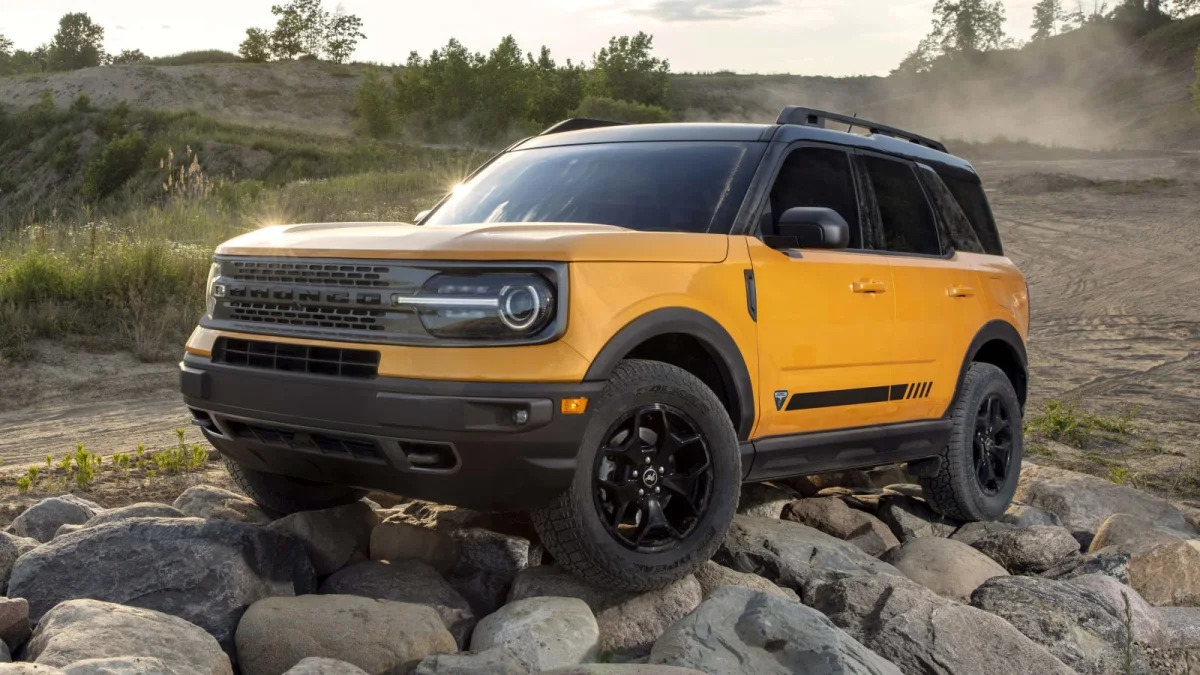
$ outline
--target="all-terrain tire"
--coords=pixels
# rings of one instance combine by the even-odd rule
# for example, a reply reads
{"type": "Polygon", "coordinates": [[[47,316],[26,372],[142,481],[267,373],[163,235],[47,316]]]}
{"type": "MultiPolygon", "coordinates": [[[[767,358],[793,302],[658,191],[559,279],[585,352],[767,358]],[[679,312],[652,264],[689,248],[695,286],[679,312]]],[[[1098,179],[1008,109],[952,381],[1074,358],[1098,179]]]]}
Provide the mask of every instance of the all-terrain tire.
{"type": "Polygon", "coordinates": [[[1021,407],[1013,385],[1001,369],[989,363],[972,363],[965,376],[957,398],[952,405],[950,417],[953,426],[948,444],[940,456],[940,465],[936,474],[920,479],[926,500],[933,509],[946,516],[961,521],[995,520],[1002,516],[1010,504],[1018,483],[1023,451],[1021,407]],[[1002,480],[996,480],[993,491],[986,490],[978,474],[976,440],[976,420],[982,405],[992,395],[1005,408],[1012,431],[1007,470],[1002,480]]]}
{"type": "Polygon", "coordinates": [[[317,510],[348,504],[360,499],[367,494],[364,490],[342,486],[310,482],[278,474],[264,472],[244,467],[227,457],[223,458],[234,483],[261,507],[274,515],[282,516],[302,511],[317,510]]]}
{"type": "Polygon", "coordinates": [[[532,521],[546,549],[561,566],[597,587],[641,591],[662,587],[687,575],[714,554],[725,536],[736,509],[742,476],[738,439],[727,412],[713,391],[688,371],[660,362],[628,359],[618,364],[601,394],[593,402],[592,413],[577,456],[577,466],[571,487],[548,505],[532,512],[532,521]],[[624,546],[605,528],[597,504],[594,483],[596,458],[614,424],[631,411],[647,405],[669,406],[688,415],[707,444],[713,474],[707,507],[687,537],[666,550],[648,553],[624,546]]]}

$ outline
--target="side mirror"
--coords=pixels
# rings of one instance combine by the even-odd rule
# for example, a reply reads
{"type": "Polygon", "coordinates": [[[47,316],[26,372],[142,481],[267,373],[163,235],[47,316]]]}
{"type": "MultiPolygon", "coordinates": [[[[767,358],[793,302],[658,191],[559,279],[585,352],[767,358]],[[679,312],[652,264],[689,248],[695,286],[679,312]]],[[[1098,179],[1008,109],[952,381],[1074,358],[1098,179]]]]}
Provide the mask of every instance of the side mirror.
{"type": "Polygon", "coordinates": [[[412,224],[419,224],[431,213],[431,209],[427,209],[418,213],[415,218],[412,224]]]}
{"type": "Polygon", "coordinates": [[[764,237],[764,242],[773,248],[795,248],[844,249],[849,245],[850,235],[849,225],[842,216],[832,209],[823,207],[794,207],[786,210],[778,219],[775,235],[764,237]]]}

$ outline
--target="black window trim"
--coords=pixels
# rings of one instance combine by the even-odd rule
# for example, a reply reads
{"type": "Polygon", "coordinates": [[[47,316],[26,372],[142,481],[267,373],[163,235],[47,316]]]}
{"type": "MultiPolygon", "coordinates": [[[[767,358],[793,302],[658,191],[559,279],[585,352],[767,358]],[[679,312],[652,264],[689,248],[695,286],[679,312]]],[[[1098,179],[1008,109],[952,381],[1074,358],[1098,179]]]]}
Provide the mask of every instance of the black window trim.
{"type": "Polygon", "coordinates": [[[922,181],[917,173],[917,162],[889,154],[856,149],[852,153],[857,172],[864,175],[865,189],[872,206],[870,213],[874,225],[882,234],[882,226],[874,186],[870,181],[863,163],[859,161],[859,156],[870,156],[906,164],[920,188],[930,213],[934,219],[935,231],[938,238],[939,248],[944,252],[940,254],[932,254],[876,249],[846,249],[858,252],[876,255],[920,258],[936,260],[954,260],[957,253],[947,234],[943,233],[943,224],[922,181]]]}

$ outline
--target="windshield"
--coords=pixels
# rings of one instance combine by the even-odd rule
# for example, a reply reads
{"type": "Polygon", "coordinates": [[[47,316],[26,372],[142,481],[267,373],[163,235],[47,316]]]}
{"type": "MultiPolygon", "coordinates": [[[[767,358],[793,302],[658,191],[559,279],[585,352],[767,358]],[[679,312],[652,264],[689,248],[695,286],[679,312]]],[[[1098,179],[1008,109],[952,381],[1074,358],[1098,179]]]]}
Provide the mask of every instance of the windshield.
{"type": "Polygon", "coordinates": [[[609,224],[642,231],[707,232],[727,233],[766,144],[737,142],[631,142],[538,148],[511,152],[496,159],[468,183],[460,186],[423,224],[436,225],[513,222],[556,222],[609,224]]]}

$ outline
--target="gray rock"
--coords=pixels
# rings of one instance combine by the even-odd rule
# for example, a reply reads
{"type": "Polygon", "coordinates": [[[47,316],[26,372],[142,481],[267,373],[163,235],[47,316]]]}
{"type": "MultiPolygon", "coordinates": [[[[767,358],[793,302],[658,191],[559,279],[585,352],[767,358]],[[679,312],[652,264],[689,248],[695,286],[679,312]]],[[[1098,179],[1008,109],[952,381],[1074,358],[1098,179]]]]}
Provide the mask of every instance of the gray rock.
{"type": "Polygon", "coordinates": [[[1062,526],[1062,521],[1057,515],[1038,507],[1015,503],[1010,505],[999,521],[1021,527],[1027,527],[1037,525],[1049,525],[1062,526]]]}
{"type": "Polygon", "coordinates": [[[788,488],[766,483],[747,483],[742,485],[737,509],[737,513],[747,516],[778,519],[787,505],[801,497],[800,493],[788,488]]]}
{"type": "Polygon", "coordinates": [[[870,555],[877,556],[889,549],[899,545],[899,541],[887,525],[871,514],[848,506],[840,497],[825,497],[794,501],[785,508],[782,517],[787,520],[811,527],[830,535],[847,541],[859,547],[870,555]]]}
{"type": "Polygon", "coordinates": [[[450,654],[437,654],[424,658],[415,670],[415,675],[527,675],[531,672],[528,666],[522,664],[520,657],[505,647],[501,646],[477,652],[450,654]]]}
{"type": "Polygon", "coordinates": [[[600,650],[626,656],[647,654],[654,643],[668,627],[692,611],[702,602],[702,590],[700,584],[690,575],[661,589],[642,593],[635,593],[588,585],[575,576],[555,566],[539,566],[522,570],[513,582],[508,601],[512,602],[531,597],[569,597],[584,600],[593,613],[600,632],[600,650]]]}
{"type": "Polygon", "coordinates": [[[954,540],[934,537],[918,537],[885,553],[882,559],[891,564],[912,580],[932,590],[940,596],[963,601],[968,600],[975,589],[989,579],[998,576],[1007,576],[1008,572],[999,564],[970,546],[954,540]]]}
{"type": "Polygon", "coordinates": [[[892,531],[901,542],[920,537],[949,537],[959,527],[958,523],[936,513],[922,500],[900,495],[885,495],[879,499],[878,516],[892,531]]]}
{"type": "Polygon", "coordinates": [[[525,538],[503,534],[480,528],[467,528],[454,531],[451,535],[459,554],[446,579],[470,604],[476,616],[484,616],[493,612],[504,603],[512,583],[518,573],[530,565],[530,542],[525,538]]]}
{"type": "Polygon", "coordinates": [[[689,668],[661,665],[627,663],[625,664],[585,664],[577,666],[543,671],[537,675],[707,675],[701,671],[689,668]]]}
{"type": "Polygon", "coordinates": [[[106,658],[87,659],[73,663],[64,669],[65,675],[176,675],[176,671],[165,664],[159,659],[151,657],[112,657],[106,658]]]}
{"type": "Polygon", "coordinates": [[[1033,642],[1004,620],[987,612],[943,598],[906,578],[883,575],[850,577],[812,584],[805,592],[810,604],[827,615],[833,622],[878,654],[896,664],[903,672],[942,675],[994,675],[998,673],[1026,673],[1072,675],[1072,671],[1041,646],[1033,642]]]}
{"type": "Polygon", "coordinates": [[[576,598],[550,597],[531,597],[510,603],[479,621],[472,636],[471,647],[473,651],[483,651],[495,648],[504,648],[527,670],[543,670],[580,664],[594,659],[598,655],[599,627],[587,604],[576,598]]]}
{"type": "Polygon", "coordinates": [[[1143,552],[1164,544],[1171,544],[1191,537],[1186,533],[1181,533],[1158,527],[1155,523],[1127,514],[1118,513],[1111,516],[1103,522],[1089,545],[1089,552],[1096,552],[1106,548],[1133,553],[1143,552]]]}
{"type": "Polygon", "coordinates": [[[65,675],[63,671],[57,668],[43,665],[25,662],[17,663],[0,663],[0,675],[65,675]]]}
{"type": "Polygon", "coordinates": [[[4,643],[0,641],[0,664],[11,663],[12,655],[8,646],[4,643]]]}
{"type": "Polygon", "coordinates": [[[61,525],[55,533],[52,539],[83,529],[86,527],[82,524],[67,523],[62,525],[61,525]]]}
{"type": "Polygon", "coordinates": [[[209,631],[229,651],[233,646],[233,632],[245,607],[265,596],[310,593],[317,588],[310,560],[301,543],[291,537],[263,527],[220,519],[204,520],[193,518],[132,518],[85,529],[48,543],[19,558],[13,570],[9,594],[28,599],[31,619],[36,622],[57,603],[74,598],[89,598],[156,610],[181,617],[209,631]]]}
{"type": "Polygon", "coordinates": [[[978,541],[993,534],[1015,530],[1019,527],[1010,523],[987,521],[967,522],[959,527],[949,538],[971,546],[978,541]]]}
{"type": "Polygon", "coordinates": [[[924,500],[924,490],[919,484],[909,483],[899,483],[883,486],[884,493],[901,495],[924,500]]]}
{"type": "Polygon", "coordinates": [[[1124,584],[1128,584],[1128,575],[1127,570],[1131,557],[1129,553],[1112,550],[1107,550],[1086,554],[1069,559],[1046,571],[1041,576],[1053,579],[1064,580],[1079,576],[1096,573],[1105,574],[1124,584]]]}
{"type": "Polygon", "coordinates": [[[103,511],[84,522],[80,527],[91,527],[130,518],[143,517],[174,518],[186,517],[184,513],[175,507],[165,504],[150,502],[141,502],[126,506],[103,511]]]}
{"type": "Polygon", "coordinates": [[[8,598],[0,597],[0,643],[4,643],[11,650],[15,650],[27,640],[31,634],[28,603],[24,598],[8,598]]]}
{"type": "Polygon", "coordinates": [[[395,562],[365,561],[351,565],[333,574],[322,583],[319,592],[323,594],[353,595],[377,599],[426,605],[435,609],[460,647],[464,647],[476,620],[468,602],[442,578],[432,567],[418,560],[404,560],[395,562]]]}
{"type": "Polygon", "coordinates": [[[284,675],[368,675],[364,670],[352,664],[338,660],[320,657],[307,657],[285,672],[284,675]]]}
{"type": "Polygon", "coordinates": [[[1026,464],[1022,470],[1015,497],[1017,502],[1041,508],[1058,516],[1066,528],[1073,532],[1095,533],[1106,519],[1114,513],[1125,513],[1153,522],[1164,528],[1186,532],[1195,531],[1171,503],[1151,494],[1096,477],[1047,466],[1026,464]]]}
{"type": "Polygon", "coordinates": [[[173,502],[173,507],[188,516],[210,519],[218,519],[266,525],[272,520],[254,501],[243,495],[221,488],[205,485],[189,487],[173,502]]]}
{"type": "Polygon", "coordinates": [[[278,675],[307,657],[321,657],[344,661],[371,673],[406,673],[416,666],[419,661],[430,654],[456,651],[456,644],[434,609],[420,605],[344,595],[309,595],[296,597],[273,597],[258,601],[248,608],[237,628],[236,639],[240,670],[243,675],[278,675]]]}
{"type": "Polygon", "coordinates": [[[705,561],[693,574],[701,588],[702,598],[707,599],[713,591],[724,586],[736,586],[764,592],[798,602],[799,598],[794,590],[778,586],[769,580],[754,574],[739,572],[711,561],[705,561]]]}
{"type": "MultiPolygon", "coordinates": [[[[1088,589],[1068,583],[1042,578],[1015,576],[991,579],[972,594],[971,605],[1001,617],[1035,642],[1045,647],[1064,663],[1080,673],[1097,675],[1112,672],[1113,665],[1123,662],[1124,654],[1121,647],[1126,643],[1127,633],[1123,620],[1111,611],[1107,602],[1088,589]]],[[[1142,654],[1136,654],[1135,663],[1142,661],[1138,671],[1145,670],[1142,654]]]]}
{"type": "Polygon", "coordinates": [[[1200,606],[1200,541],[1195,539],[1157,546],[1149,550],[1131,554],[1127,570],[1129,585],[1136,589],[1150,604],[1157,606],[1200,606]]]}
{"type": "Polygon", "coordinates": [[[890,485],[914,482],[905,465],[891,465],[867,470],[850,470],[809,476],[810,481],[819,489],[834,487],[877,489],[890,485]]]}
{"type": "Polygon", "coordinates": [[[426,563],[443,573],[449,572],[461,556],[457,543],[446,534],[442,532],[408,523],[397,519],[388,518],[374,528],[371,533],[369,543],[370,559],[379,561],[419,560],[426,563]]]}
{"type": "Polygon", "coordinates": [[[82,524],[103,510],[99,505],[67,493],[62,496],[47,498],[31,506],[14,520],[10,526],[11,532],[19,536],[32,538],[43,543],[50,541],[60,526],[67,523],[82,524]]]}
{"type": "Polygon", "coordinates": [[[858,547],[809,527],[791,522],[743,516],[735,516],[725,539],[714,560],[738,571],[757,574],[785,587],[800,589],[808,580],[842,574],[861,575],[886,574],[901,575],[898,569],[871,556],[858,547]]]}
{"type": "Polygon", "coordinates": [[[1167,647],[1166,624],[1160,610],[1149,605],[1137,591],[1105,574],[1094,573],[1071,578],[1067,583],[1093,592],[1113,614],[1123,621],[1131,623],[1135,640],[1143,644],[1156,647],[1167,647]],[[1128,618],[1126,614],[1126,600],[1128,600],[1128,618]]]}
{"type": "Polygon", "coordinates": [[[835,626],[820,613],[803,605],[765,593],[742,588],[727,587],[718,590],[694,612],[672,626],[655,644],[650,657],[650,663],[688,667],[713,675],[819,673],[840,674],[898,675],[901,671],[835,626]]]}
{"type": "Polygon", "coordinates": [[[303,542],[311,558],[318,577],[329,575],[356,559],[362,560],[368,557],[372,529],[379,523],[373,508],[360,501],[328,509],[294,513],[272,522],[270,528],[293,535],[303,542]]]}
{"type": "Polygon", "coordinates": [[[201,628],[177,617],[150,610],[85,599],[66,601],[56,606],[42,617],[26,648],[26,658],[40,664],[62,668],[86,659],[141,657],[157,659],[175,675],[231,675],[232,669],[229,659],[215,639],[201,628]]]}
{"type": "Polygon", "coordinates": [[[0,532],[0,594],[6,590],[13,566],[18,558],[41,545],[40,541],[27,537],[21,537],[5,532],[0,532]]]}
{"type": "Polygon", "coordinates": [[[1164,635],[1165,645],[1170,648],[1192,650],[1200,649],[1200,607],[1164,607],[1157,610],[1164,624],[1164,635]]]}
{"type": "Polygon", "coordinates": [[[1059,526],[1039,525],[992,533],[976,541],[971,545],[1015,574],[1036,574],[1047,570],[1079,554],[1079,544],[1069,531],[1059,526]]]}

